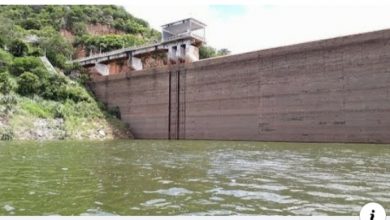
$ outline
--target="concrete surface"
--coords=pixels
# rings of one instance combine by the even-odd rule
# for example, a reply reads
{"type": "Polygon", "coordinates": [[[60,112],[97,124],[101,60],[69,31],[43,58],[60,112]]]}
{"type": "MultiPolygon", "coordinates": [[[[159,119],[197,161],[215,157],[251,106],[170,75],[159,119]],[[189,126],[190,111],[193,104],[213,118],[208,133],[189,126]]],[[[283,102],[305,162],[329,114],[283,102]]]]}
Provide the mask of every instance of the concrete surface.
{"type": "Polygon", "coordinates": [[[110,106],[120,106],[123,121],[129,123],[131,130],[136,138],[239,140],[319,142],[341,142],[390,143],[390,30],[379,31],[264,50],[183,64],[171,65],[164,68],[136,71],[104,77],[95,77],[91,85],[98,98],[110,106]]]}

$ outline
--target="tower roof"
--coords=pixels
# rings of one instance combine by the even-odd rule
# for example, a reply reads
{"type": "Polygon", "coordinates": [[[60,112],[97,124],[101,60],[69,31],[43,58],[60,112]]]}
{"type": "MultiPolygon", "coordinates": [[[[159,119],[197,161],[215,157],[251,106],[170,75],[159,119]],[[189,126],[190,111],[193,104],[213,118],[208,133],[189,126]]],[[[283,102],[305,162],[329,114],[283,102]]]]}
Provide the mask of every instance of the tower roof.
{"type": "Polygon", "coordinates": [[[173,22],[163,25],[162,24],[163,31],[166,31],[172,34],[179,34],[188,31],[188,30],[193,31],[201,29],[207,27],[205,26],[207,25],[202,22],[193,18],[189,18],[185,19],[173,22]]]}

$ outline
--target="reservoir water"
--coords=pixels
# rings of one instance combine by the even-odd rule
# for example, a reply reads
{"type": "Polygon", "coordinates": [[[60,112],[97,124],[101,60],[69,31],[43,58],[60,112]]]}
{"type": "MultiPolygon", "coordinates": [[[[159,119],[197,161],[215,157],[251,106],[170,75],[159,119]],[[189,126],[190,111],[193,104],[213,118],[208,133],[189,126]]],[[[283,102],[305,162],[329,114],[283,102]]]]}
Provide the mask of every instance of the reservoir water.
{"type": "Polygon", "coordinates": [[[0,142],[0,215],[353,215],[357,216],[362,206],[371,201],[380,203],[390,214],[390,145],[330,144],[242,142],[125,140],[127,141],[88,142],[59,141],[53,142],[0,142]]]}

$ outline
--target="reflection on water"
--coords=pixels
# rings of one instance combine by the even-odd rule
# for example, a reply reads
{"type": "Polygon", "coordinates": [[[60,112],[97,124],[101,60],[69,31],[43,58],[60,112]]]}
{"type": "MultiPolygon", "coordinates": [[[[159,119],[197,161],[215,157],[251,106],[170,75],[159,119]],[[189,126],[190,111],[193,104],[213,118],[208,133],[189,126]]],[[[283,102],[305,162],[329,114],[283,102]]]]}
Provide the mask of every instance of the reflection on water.
{"type": "Polygon", "coordinates": [[[364,204],[371,201],[379,202],[386,208],[390,208],[390,145],[364,145],[275,143],[192,141],[113,141],[105,142],[0,142],[0,215],[233,215],[244,214],[267,215],[357,215],[364,204]]]}

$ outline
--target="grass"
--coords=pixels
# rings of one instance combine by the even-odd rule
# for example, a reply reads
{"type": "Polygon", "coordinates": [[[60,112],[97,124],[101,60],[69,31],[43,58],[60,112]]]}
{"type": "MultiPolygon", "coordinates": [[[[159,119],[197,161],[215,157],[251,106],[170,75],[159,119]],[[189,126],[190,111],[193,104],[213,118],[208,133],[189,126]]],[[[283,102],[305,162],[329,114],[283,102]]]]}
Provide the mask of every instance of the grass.
{"type": "Polygon", "coordinates": [[[0,138],[4,133],[4,140],[11,135],[11,139],[22,140],[37,139],[36,134],[40,127],[37,125],[39,120],[44,120],[49,130],[52,129],[54,133],[59,129],[63,130],[62,136],[57,139],[113,139],[117,137],[123,138],[126,137],[127,129],[126,125],[121,121],[103,110],[95,100],[75,102],[70,100],[60,101],[46,100],[38,96],[30,97],[24,97],[17,94],[12,94],[17,98],[17,103],[13,107],[13,113],[6,116],[8,123],[2,130],[0,125],[0,138]],[[56,121],[61,124],[55,128],[50,127],[56,121]]]}
{"type": "Polygon", "coordinates": [[[45,119],[50,118],[54,118],[55,114],[55,106],[44,101],[36,101],[31,99],[26,98],[22,99],[21,98],[20,106],[21,110],[27,114],[25,115],[30,115],[34,117],[43,118],[45,119]]]}

